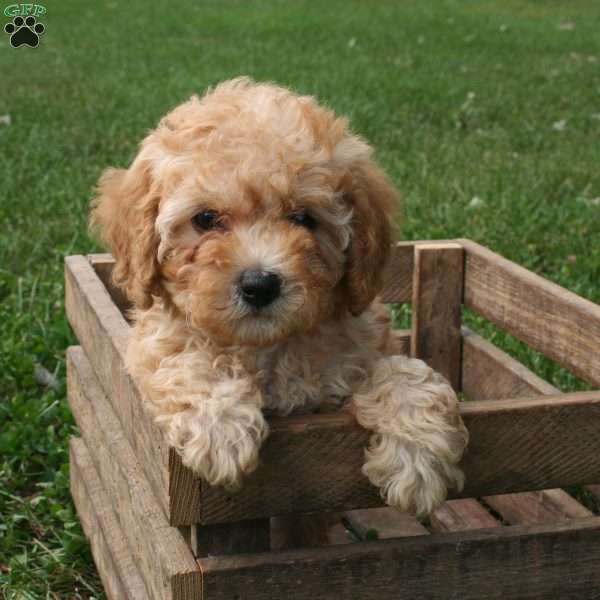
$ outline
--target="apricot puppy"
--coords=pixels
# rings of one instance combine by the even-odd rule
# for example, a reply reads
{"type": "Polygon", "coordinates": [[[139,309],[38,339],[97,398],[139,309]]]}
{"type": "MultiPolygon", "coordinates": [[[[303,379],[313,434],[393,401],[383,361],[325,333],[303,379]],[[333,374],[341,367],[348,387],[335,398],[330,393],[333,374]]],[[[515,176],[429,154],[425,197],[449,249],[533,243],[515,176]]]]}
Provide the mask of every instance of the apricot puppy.
{"type": "Polygon", "coordinates": [[[389,505],[426,515],[445,499],[447,486],[461,487],[464,478],[457,466],[467,440],[454,393],[446,381],[420,361],[392,354],[388,313],[375,299],[391,243],[391,216],[398,200],[394,187],[373,161],[370,145],[349,131],[347,120],[318,105],[313,98],[295,94],[284,88],[240,78],[222,83],[201,98],[195,96],[165,116],[143,142],[129,169],[108,169],[101,178],[91,220],[116,257],[114,279],[132,301],[134,326],[126,366],[140,385],[147,404],[186,464],[211,484],[236,488],[256,466],[260,447],[269,430],[264,412],[280,414],[348,407],[361,425],[373,431],[363,470],[389,505]]]}

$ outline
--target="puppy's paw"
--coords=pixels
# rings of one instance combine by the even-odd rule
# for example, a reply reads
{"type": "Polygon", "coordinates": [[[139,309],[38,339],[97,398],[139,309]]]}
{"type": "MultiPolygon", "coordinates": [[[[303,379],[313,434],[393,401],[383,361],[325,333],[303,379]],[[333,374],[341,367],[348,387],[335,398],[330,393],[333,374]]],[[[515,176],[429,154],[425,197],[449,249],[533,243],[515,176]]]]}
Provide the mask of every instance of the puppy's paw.
{"type": "Polygon", "coordinates": [[[260,410],[248,410],[245,415],[238,415],[238,419],[223,418],[212,423],[196,410],[190,410],[174,415],[168,430],[169,441],[181,454],[183,464],[191,469],[210,485],[220,485],[231,490],[239,489],[242,483],[243,477],[251,473],[257,466],[260,446],[268,432],[268,427],[260,410]]]}
{"type": "Polygon", "coordinates": [[[397,436],[386,434],[377,434],[372,437],[370,446],[366,451],[366,461],[362,470],[372,484],[379,488],[382,496],[387,504],[402,511],[413,513],[420,517],[426,516],[442,504],[446,498],[448,488],[462,489],[464,482],[464,475],[453,460],[444,460],[426,448],[418,446],[397,436]]]}
{"type": "Polygon", "coordinates": [[[241,488],[243,477],[254,471],[258,463],[258,455],[260,446],[259,439],[249,431],[232,432],[229,428],[216,427],[209,433],[195,436],[184,443],[181,452],[183,464],[190,468],[211,485],[221,485],[232,491],[241,488]]]}

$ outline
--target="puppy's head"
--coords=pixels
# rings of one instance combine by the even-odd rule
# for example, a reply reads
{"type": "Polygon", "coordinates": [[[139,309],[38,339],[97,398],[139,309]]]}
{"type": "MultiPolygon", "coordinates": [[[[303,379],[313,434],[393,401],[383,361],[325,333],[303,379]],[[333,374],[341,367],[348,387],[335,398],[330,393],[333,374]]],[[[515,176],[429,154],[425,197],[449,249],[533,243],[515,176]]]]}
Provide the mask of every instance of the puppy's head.
{"type": "Polygon", "coordinates": [[[113,277],[138,307],[146,308],[160,295],[183,313],[190,324],[223,343],[265,345],[281,341],[294,332],[309,330],[321,320],[344,310],[358,316],[370,303],[378,291],[391,240],[391,218],[397,194],[388,179],[373,162],[369,145],[349,131],[346,120],[319,106],[311,97],[300,97],[283,88],[242,78],[221,84],[201,99],[194,97],[168,114],[145,140],[129,170],[109,170],[102,176],[92,213],[92,224],[98,227],[117,260],[113,277]]]}

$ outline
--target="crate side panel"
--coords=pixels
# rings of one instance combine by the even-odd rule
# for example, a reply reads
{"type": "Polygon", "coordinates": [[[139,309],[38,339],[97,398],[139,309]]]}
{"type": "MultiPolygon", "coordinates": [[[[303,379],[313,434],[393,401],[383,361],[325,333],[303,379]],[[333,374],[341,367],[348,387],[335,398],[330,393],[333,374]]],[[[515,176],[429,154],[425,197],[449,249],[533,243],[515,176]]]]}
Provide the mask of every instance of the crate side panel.
{"type": "Polygon", "coordinates": [[[431,600],[459,597],[463,600],[544,600],[550,598],[596,599],[600,578],[597,562],[600,558],[600,517],[555,526],[520,526],[362,543],[336,547],[284,552],[277,555],[262,555],[199,560],[204,576],[204,597],[213,600],[263,600],[289,597],[298,600],[328,600],[342,598],[365,600],[387,598],[420,598],[425,596],[431,600]]]}
{"type": "Polygon", "coordinates": [[[148,594],[135,562],[125,541],[123,533],[110,503],[110,499],[99,478],[84,441],[73,437],[70,442],[70,467],[71,491],[82,526],[91,546],[95,562],[109,600],[147,600],[148,594]]]}
{"type": "Polygon", "coordinates": [[[176,575],[181,580],[189,580],[191,585],[199,586],[201,576],[194,561],[191,551],[180,532],[175,527],[170,527],[139,464],[116,416],[104,394],[82,350],[76,347],[68,350],[69,402],[86,444],[93,449],[92,459],[113,506],[132,553],[136,556],[141,574],[152,597],[165,600],[184,598],[173,594],[173,579],[176,575]]]}

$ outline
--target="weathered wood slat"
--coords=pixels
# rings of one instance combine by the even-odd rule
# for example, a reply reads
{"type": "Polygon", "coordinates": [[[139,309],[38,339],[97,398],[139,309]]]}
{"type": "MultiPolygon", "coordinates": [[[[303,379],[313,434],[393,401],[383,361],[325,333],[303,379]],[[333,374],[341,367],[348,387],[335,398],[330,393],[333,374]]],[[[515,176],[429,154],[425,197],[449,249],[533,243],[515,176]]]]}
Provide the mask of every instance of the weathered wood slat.
{"type": "Polygon", "coordinates": [[[464,499],[460,500],[451,500],[446,502],[430,516],[431,526],[434,531],[463,531],[498,527],[502,524],[497,520],[475,499],[464,499]]]}
{"type": "MultiPolygon", "coordinates": [[[[414,245],[412,305],[411,355],[424,360],[433,368],[444,375],[456,391],[461,390],[461,352],[462,348],[461,327],[463,284],[464,254],[462,247],[454,243],[445,243],[414,245]]],[[[445,503],[432,517],[432,524],[462,526],[467,530],[487,525],[493,518],[475,499],[455,500],[452,504],[445,503]]]]}
{"type": "Polygon", "coordinates": [[[148,593],[127,545],[120,525],[113,510],[111,500],[102,485],[84,441],[78,438],[70,438],[70,470],[71,492],[82,526],[91,546],[96,566],[109,600],[148,600],[148,593]]]}
{"type": "Polygon", "coordinates": [[[390,507],[380,507],[382,508],[366,509],[352,511],[345,513],[344,517],[354,531],[359,535],[361,539],[387,539],[429,534],[429,532],[416,518],[409,514],[400,512],[390,507]]]}
{"type": "Polygon", "coordinates": [[[394,244],[393,243],[391,255],[382,277],[384,285],[380,295],[381,300],[386,303],[396,303],[410,302],[412,296],[414,253],[414,242],[399,242],[394,244]]]}
{"type": "Polygon", "coordinates": [[[509,494],[491,497],[484,497],[485,502],[500,514],[505,521],[511,524],[556,523],[564,520],[590,517],[594,514],[583,506],[563,490],[559,489],[553,489],[519,494],[509,494]]]}
{"type": "Polygon", "coordinates": [[[598,341],[600,337],[600,307],[469,240],[459,240],[466,252],[464,301],[466,306],[570,370],[576,375],[594,385],[600,386],[600,361],[598,357],[598,341]]]}
{"type": "Polygon", "coordinates": [[[431,367],[445,376],[456,391],[460,390],[461,360],[461,305],[463,290],[463,250],[458,244],[450,243],[441,244],[419,244],[414,247],[414,262],[412,298],[412,308],[411,355],[425,361],[431,367]]]}
{"type": "Polygon", "coordinates": [[[492,400],[533,396],[541,394],[546,395],[561,394],[558,389],[536,375],[521,363],[508,355],[492,343],[471,331],[466,327],[462,327],[463,343],[462,390],[466,397],[473,400],[492,400]]]}
{"type": "Polygon", "coordinates": [[[566,486],[578,483],[592,483],[600,479],[600,466],[594,459],[600,449],[600,438],[598,431],[600,412],[600,392],[577,392],[551,396],[461,403],[461,413],[470,433],[469,448],[462,464],[467,476],[464,495],[469,497],[566,486]]]}
{"type": "Polygon", "coordinates": [[[431,600],[439,600],[456,597],[466,600],[496,599],[543,600],[559,598],[595,599],[600,585],[600,570],[596,567],[600,557],[600,518],[595,517],[556,525],[518,526],[360,543],[343,546],[284,552],[276,554],[203,559],[199,561],[204,577],[204,598],[212,600],[270,600],[274,598],[293,598],[297,600],[327,600],[341,598],[368,600],[386,598],[427,598],[431,600]]]}
{"type": "Polygon", "coordinates": [[[120,423],[104,394],[89,363],[80,347],[71,347],[67,352],[69,402],[86,444],[93,449],[92,459],[104,487],[111,500],[111,505],[116,507],[116,514],[130,549],[137,562],[139,571],[152,598],[168,600],[190,600],[197,597],[197,591],[201,585],[201,574],[190,550],[180,532],[175,528],[169,526],[130,444],[125,437],[120,423]]]}

